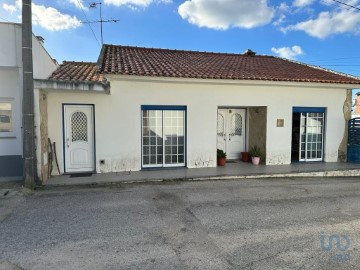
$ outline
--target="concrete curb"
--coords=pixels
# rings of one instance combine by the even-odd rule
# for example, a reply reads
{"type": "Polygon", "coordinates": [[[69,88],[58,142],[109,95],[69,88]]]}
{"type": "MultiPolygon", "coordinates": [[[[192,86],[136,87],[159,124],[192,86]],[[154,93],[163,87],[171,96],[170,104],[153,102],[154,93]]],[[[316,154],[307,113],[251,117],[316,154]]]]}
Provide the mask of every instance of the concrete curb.
{"type": "Polygon", "coordinates": [[[351,170],[320,171],[306,172],[276,173],[272,174],[263,174],[241,175],[232,175],[212,176],[194,177],[172,178],[150,179],[143,179],[125,180],[96,182],[98,181],[70,184],[72,183],[60,184],[56,184],[37,186],[35,190],[49,190],[59,188],[82,188],[91,187],[95,188],[97,187],[116,186],[134,184],[147,184],[145,183],[153,184],[165,182],[195,181],[202,181],[225,180],[257,179],[287,178],[302,178],[307,177],[311,178],[324,177],[360,177],[360,169],[353,169],[351,170]]]}

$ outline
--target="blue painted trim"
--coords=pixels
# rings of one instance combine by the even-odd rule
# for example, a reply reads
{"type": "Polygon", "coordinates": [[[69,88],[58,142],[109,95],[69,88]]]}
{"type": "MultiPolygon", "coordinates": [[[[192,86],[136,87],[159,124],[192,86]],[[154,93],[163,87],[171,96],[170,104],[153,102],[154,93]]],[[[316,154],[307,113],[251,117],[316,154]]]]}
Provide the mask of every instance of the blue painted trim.
{"type": "Polygon", "coordinates": [[[182,110],[186,111],[187,107],[188,106],[181,106],[173,105],[175,106],[169,105],[141,105],[141,110],[182,110]]]}
{"type": "Polygon", "coordinates": [[[293,112],[296,113],[325,113],[325,108],[323,107],[293,107],[293,112]]]}
{"type": "Polygon", "coordinates": [[[0,178],[3,177],[23,177],[23,159],[21,155],[9,155],[7,156],[0,156],[0,178]]]}
{"type": "MultiPolygon", "coordinates": [[[[321,161],[310,161],[311,162],[324,162],[325,158],[325,148],[326,140],[327,132],[326,134],[327,127],[326,122],[327,124],[327,119],[326,108],[324,107],[293,107],[293,113],[323,113],[323,131],[322,135],[323,137],[322,150],[323,156],[321,161]]],[[[308,162],[308,161],[292,160],[291,159],[291,163],[296,162],[302,163],[303,162],[308,162]]],[[[292,117],[292,122],[293,120],[293,115],[292,117]]],[[[291,147],[291,152],[292,150],[292,145],[291,147]]]]}

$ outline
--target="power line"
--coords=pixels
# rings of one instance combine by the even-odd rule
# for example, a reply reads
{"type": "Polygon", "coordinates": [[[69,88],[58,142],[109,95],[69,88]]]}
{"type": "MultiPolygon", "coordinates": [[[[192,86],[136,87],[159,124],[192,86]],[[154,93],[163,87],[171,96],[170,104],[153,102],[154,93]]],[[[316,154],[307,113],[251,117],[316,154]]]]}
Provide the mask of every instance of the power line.
{"type": "Polygon", "coordinates": [[[2,17],[0,17],[0,19],[6,21],[6,22],[10,22],[10,23],[12,22],[2,17]]]}
{"type": "MultiPolygon", "coordinates": [[[[89,23],[87,24],[91,30],[93,35],[97,42],[100,48],[101,46],[101,45],[93,29],[89,23]]],[[[78,3],[84,15],[86,23],[87,22],[89,22],[89,21],[83,8],[82,5],[79,0],[77,0],[78,3]]]]}
{"type": "Polygon", "coordinates": [[[360,8],[358,7],[356,7],[352,5],[348,4],[338,0],[331,0],[333,1],[346,6],[349,7],[354,8],[352,9],[356,9],[360,11],[360,8]]]}
{"type": "Polygon", "coordinates": [[[359,66],[360,68],[360,65],[358,64],[322,64],[325,66],[337,66],[352,67],[357,67],[359,66]]]}
{"type": "Polygon", "coordinates": [[[347,57],[337,58],[325,59],[321,59],[310,61],[310,63],[326,62],[332,61],[343,60],[351,60],[360,58],[360,56],[355,56],[353,57],[347,57]]]}

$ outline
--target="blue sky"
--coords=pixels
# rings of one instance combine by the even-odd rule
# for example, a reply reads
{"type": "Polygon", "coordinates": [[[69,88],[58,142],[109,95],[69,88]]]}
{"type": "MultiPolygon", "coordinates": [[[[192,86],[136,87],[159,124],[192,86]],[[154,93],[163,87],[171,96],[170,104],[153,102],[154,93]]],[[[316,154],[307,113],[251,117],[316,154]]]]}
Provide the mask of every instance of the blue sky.
{"type": "MultiPolygon", "coordinates": [[[[233,53],[242,53],[247,49],[251,49],[259,54],[274,55],[292,59],[313,65],[317,65],[334,70],[360,76],[360,11],[340,4],[333,0],[296,0],[292,1],[262,0],[102,0],[103,19],[119,19],[119,23],[104,23],[104,43],[135,46],[233,53]]],[[[33,33],[45,37],[45,46],[51,55],[61,63],[63,60],[86,61],[96,61],[100,50],[100,24],[91,24],[94,34],[88,25],[80,22],[99,20],[99,8],[89,9],[89,4],[93,1],[77,0],[33,0],[33,33]]],[[[0,21],[20,22],[21,0],[0,0],[0,21]]],[[[343,0],[342,2],[360,8],[360,0],[343,0]]]]}

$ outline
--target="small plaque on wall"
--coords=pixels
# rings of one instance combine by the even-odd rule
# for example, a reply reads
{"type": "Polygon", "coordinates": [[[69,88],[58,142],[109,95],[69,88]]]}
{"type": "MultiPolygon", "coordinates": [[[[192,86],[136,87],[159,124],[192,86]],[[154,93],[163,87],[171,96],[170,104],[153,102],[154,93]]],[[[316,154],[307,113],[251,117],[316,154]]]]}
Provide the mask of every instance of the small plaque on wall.
{"type": "Polygon", "coordinates": [[[277,127],[284,127],[284,119],[277,119],[277,127]]]}

